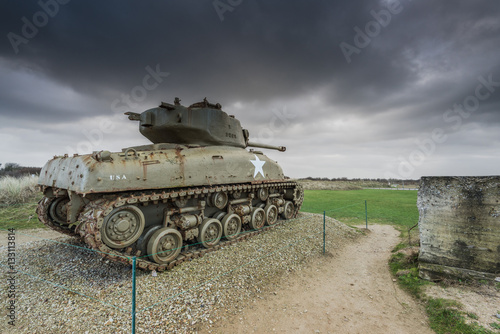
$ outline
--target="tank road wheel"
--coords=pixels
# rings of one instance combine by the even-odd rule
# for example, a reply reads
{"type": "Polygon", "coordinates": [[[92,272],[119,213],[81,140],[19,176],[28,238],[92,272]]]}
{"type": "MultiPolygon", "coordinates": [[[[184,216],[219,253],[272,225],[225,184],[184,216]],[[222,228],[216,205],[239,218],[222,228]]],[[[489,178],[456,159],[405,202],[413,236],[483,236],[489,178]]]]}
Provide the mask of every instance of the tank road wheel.
{"type": "Polygon", "coordinates": [[[239,215],[232,213],[234,214],[228,214],[223,218],[222,223],[223,227],[224,235],[228,240],[232,240],[238,237],[239,232],[240,234],[242,224],[241,219],[239,215]]]}
{"type": "Polygon", "coordinates": [[[221,210],[225,208],[228,202],[228,197],[227,193],[223,192],[216,192],[218,193],[214,193],[211,197],[211,204],[215,207],[221,210]]]}
{"type": "Polygon", "coordinates": [[[264,226],[266,219],[266,215],[264,209],[260,208],[255,208],[252,210],[251,219],[249,225],[251,229],[256,230],[260,229],[264,226]]]}
{"type": "Polygon", "coordinates": [[[215,213],[212,217],[220,221],[222,221],[222,220],[226,214],[226,213],[222,211],[219,211],[215,213]]]}
{"type": "Polygon", "coordinates": [[[269,195],[268,189],[266,188],[262,188],[258,190],[257,194],[258,198],[262,201],[266,201],[269,195]]]}
{"type": "Polygon", "coordinates": [[[160,264],[164,264],[168,263],[172,261],[178,256],[181,251],[182,247],[182,235],[176,229],[164,227],[156,231],[151,237],[148,243],[147,250],[150,259],[156,263],[160,264]]]}
{"type": "Polygon", "coordinates": [[[101,230],[101,237],[104,243],[110,247],[118,249],[126,247],[137,241],[143,232],[145,225],[145,219],[141,210],[134,206],[124,206],[115,209],[105,218],[101,230]]]}
{"type": "Polygon", "coordinates": [[[212,218],[208,218],[203,220],[203,221],[199,228],[199,235],[197,239],[199,243],[201,243],[205,248],[209,248],[214,246],[218,244],[222,236],[223,231],[221,222],[219,220],[212,218]]]}
{"type": "Polygon", "coordinates": [[[59,225],[67,225],[67,204],[69,203],[70,199],[67,197],[60,197],[55,200],[50,204],[49,211],[49,216],[53,221],[59,225]]]}
{"type": "Polygon", "coordinates": [[[287,201],[285,204],[284,209],[282,214],[282,218],[287,220],[292,218],[295,210],[293,203],[291,201],[287,201]]]}
{"type": "Polygon", "coordinates": [[[266,214],[267,219],[266,220],[267,225],[273,225],[277,222],[278,214],[278,210],[276,206],[274,205],[267,205],[264,210],[266,214]]]}

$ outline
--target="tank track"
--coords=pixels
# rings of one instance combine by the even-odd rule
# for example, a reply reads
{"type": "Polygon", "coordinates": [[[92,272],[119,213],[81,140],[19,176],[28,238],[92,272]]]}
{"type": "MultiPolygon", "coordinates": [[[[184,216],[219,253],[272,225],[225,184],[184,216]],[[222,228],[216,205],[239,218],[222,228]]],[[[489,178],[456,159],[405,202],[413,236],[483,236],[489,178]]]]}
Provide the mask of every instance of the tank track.
{"type": "Polygon", "coordinates": [[[303,190],[301,185],[294,181],[285,181],[281,182],[270,182],[255,184],[222,185],[207,187],[207,186],[184,189],[174,189],[150,193],[138,192],[123,194],[117,194],[115,198],[107,196],[93,200],[85,206],[79,216],[78,225],[73,229],[66,229],[51,222],[46,213],[52,201],[46,197],[40,201],[37,211],[42,222],[52,229],[71,236],[80,236],[86,244],[100,253],[103,258],[128,264],[132,264],[132,257],[136,256],[136,267],[146,270],[165,271],[192,259],[201,257],[208,253],[247,239],[270,229],[285,222],[287,220],[280,220],[275,224],[256,230],[249,230],[248,224],[242,225],[242,230],[239,236],[231,240],[221,239],[217,245],[210,248],[205,248],[200,245],[190,245],[183,247],[182,252],[172,261],[166,264],[159,264],[151,261],[139,250],[129,247],[122,249],[114,249],[107,246],[102,240],[100,230],[106,217],[116,208],[129,204],[143,203],[143,205],[156,204],[163,201],[186,198],[188,196],[192,198],[202,198],[214,192],[225,192],[238,191],[255,192],[262,188],[285,189],[294,189],[294,197],[292,201],[295,209],[292,218],[296,217],[301,207],[303,200],[303,190]]]}

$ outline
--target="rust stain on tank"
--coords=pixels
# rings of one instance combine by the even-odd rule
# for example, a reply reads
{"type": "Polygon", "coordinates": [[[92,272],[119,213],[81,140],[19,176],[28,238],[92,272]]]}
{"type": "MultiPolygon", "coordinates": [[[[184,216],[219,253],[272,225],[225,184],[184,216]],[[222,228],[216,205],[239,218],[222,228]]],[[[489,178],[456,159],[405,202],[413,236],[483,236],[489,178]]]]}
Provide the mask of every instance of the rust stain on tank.
{"type": "Polygon", "coordinates": [[[150,160],[148,161],[144,161],[142,162],[143,168],[143,179],[146,180],[147,180],[147,175],[148,167],[149,165],[160,164],[160,161],[158,160],[150,160]]]}
{"type": "Polygon", "coordinates": [[[148,165],[144,163],[143,164],[143,179],[146,180],[147,180],[147,167],[148,165]]]}
{"type": "Polygon", "coordinates": [[[175,152],[177,159],[179,163],[180,175],[181,179],[184,180],[185,170],[185,157],[182,153],[182,148],[178,147],[176,147],[175,152]]]}

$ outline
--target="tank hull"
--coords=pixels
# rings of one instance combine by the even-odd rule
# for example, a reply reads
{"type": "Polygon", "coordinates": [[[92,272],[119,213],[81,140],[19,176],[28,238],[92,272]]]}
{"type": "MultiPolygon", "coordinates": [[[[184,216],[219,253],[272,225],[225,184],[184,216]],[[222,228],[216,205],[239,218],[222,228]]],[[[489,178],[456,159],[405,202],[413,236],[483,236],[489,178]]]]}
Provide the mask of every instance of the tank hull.
{"type": "Polygon", "coordinates": [[[244,149],[228,146],[217,146],[191,147],[180,145],[149,145],[141,147],[125,149],[121,152],[111,153],[107,159],[100,159],[95,155],[84,155],[69,157],[56,157],[48,162],[42,169],[39,179],[39,184],[45,187],[51,187],[65,189],[80,194],[103,193],[112,193],[145,189],[157,189],[187,187],[203,184],[212,185],[261,181],[280,180],[284,179],[283,171],[277,163],[260,152],[250,152],[244,149]]]}
{"type": "Polygon", "coordinates": [[[222,244],[240,241],[273,226],[280,221],[295,217],[303,201],[303,191],[295,181],[285,178],[281,166],[260,152],[229,146],[192,146],[159,144],[130,148],[115,153],[99,152],[93,154],[69,157],[57,157],[48,162],[42,170],[39,182],[45,194],[37,209],[40,221],[57,231],[82,238],[87,244],[107,258],[128,263],[134,255],[140,268],[161,271],[182,263],[187,257],[198,256],[219,248],[222,244]]]}

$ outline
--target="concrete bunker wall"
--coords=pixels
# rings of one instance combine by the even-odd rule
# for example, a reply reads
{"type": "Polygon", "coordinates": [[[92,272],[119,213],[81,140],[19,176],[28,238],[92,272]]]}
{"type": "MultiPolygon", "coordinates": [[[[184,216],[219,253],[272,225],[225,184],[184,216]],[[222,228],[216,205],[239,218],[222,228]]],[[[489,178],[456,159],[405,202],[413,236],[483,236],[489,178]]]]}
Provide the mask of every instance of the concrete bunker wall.
{"type": "Polygon", "coordinates": [[[419,263],[419,273],[420,277],[431,280],[438,280],[443,278],[478,279],[493,279],[500,276],[500,176],[489,176],[487,177],[422,177],[417,202],[419,213],[420,246],[419,263]]]}

